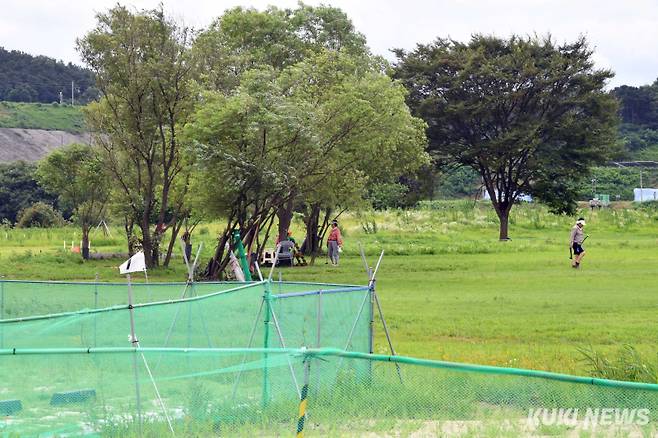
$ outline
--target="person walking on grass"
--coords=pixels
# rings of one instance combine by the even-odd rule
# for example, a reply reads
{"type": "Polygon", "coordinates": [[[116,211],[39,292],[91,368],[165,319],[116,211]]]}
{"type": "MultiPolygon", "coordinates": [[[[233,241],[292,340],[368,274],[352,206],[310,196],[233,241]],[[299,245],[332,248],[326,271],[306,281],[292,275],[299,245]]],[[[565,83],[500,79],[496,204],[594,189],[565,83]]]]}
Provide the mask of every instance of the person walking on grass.
{"type": "Polygon", "coordinates": [[[571,230],[569,247],[573,252],[574,257],[572,263],[572,267],[578,269],[582,260],[585,255],[585,251],[581,244],[585,241],[585,237],[583,229],[586,224],[584,218],[580,217],[575,224],[571,230]]]}
{"type": "Polygon", "coordinates": [[[333,266],[338,266],[339,258],[339,253],[343,245],[341,233],[338,227],[338,222],[334,219],[331,224],[331,230],[327,239],[328,255],[329,259],[333,266]]]}

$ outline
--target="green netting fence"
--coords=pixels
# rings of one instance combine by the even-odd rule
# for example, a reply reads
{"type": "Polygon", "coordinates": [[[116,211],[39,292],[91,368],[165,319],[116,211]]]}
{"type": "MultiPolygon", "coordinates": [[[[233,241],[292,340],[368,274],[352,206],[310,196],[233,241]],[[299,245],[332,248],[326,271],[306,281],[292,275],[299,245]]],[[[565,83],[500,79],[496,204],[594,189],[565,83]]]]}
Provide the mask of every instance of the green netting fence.
{"type": "MultiPolygon", "coordinates": [[[[331,347],[366,352],[371,352],[372,317],[371,290],[366,286],[264,281],[251,283],[207,283],[136,286],[156,290],[162,295],[187,297],[135,304],[132,309],[126,304],[103,308],[42,315],[5,318],[0,321],[0,348],[61,348],[122,347],[131,346],[129,338],[131,310],[134,316],[136,335],[142,347],[161,347],[210,348],[245,347],[278,348],[310,346],[315,347],[331,347]]],[[[5,315],[21,314],[21,294],[27,290],[34,301],[45,302],[67,300],[67,286],[76,297],[88,298],[97,287],[114,302],[127,302],[127,284],[64,284],[2,282],[5,315]]]]}
{"type": "Polygon", "coordinates": [[[303,423],[306,436],[519,436],[558,435],[653,436],[658,422],[658,385],[619,382],[516,369],[496,368],[372,354],[374,291],[366,286],[284,282],[168,284],[133,285],[136,305],[127,306],[127,284],[4,282],[0,288],[0,436],[292,436],[303,423]],[[130,341],[130,314],[134,317],[138,349],[130,341]],[[306,415],[300,423],[299,407],[302,397],[307,401],[306,415]],[[26,315],[43,309],[56,313],[26,315]]]}
{"type": "Polygon", "coordinates": [[[457,364],[325,349],[164,349],[99,348],[95,349],[66,349],[0,350],[0,393],[4,399],[0,404],[0,434],[36,435],[41,434],[123,436],[293,436],[299,423],[300,390],[308,384],[304,433],[308,436],[532,436],[544,435],[597,436],[654,436],[658,414],[658,385],[617,382],[519,370],[457,364]],[[162,363],[150,376],[146,364],[162,363]]]}

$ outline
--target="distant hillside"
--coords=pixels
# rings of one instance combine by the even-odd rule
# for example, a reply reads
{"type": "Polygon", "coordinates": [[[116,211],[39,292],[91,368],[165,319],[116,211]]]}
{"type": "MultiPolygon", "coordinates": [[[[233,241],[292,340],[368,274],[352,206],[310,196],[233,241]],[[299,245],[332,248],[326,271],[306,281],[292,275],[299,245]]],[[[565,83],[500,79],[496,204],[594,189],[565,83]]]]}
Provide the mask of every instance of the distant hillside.
{"type": "Polygon", "coordinates": [[[89,134],[79,133],[73,133],[56,130],[24,129],[16,128],[0,128],[0,163],[4,162],[23,161],[38,161],[56,148],[73,143],[81,143],[88,144],[90,140],[89,134]]]}
{"type": "Polygon", "coordinates": [[[72,143],[89,143],[89,134],[85,133],[84,121],[81,108],[77,106],[73,107],[64,105],[16,103],[8,102],[0,102],[0,162],[22,161],[36,161],[42,158],[55,148],[72,143]]]}
{"type": "Polygon", "coordinates": [[[52,104],[0,102],[0,128],[18,128],[52,130],[58,130],[73,133],[81,133],[85,131],[84,120],[81,109],[81,107],[76,106],[52,104]]]}
{"type": "Polygon", "coordinates": [[[92,73],[88,70],[72,64],[67,64],[45,56],[34,56],[18,51],[8,51],[0,46],[0,100],[19,102],[37,102],[46,103],[59,102],[59,93],[63,92],[63,97],[70,102],[71,96],[71,83],[74,82],[74,92],[75,100],[85,104],[97,96],[92,73]]]}

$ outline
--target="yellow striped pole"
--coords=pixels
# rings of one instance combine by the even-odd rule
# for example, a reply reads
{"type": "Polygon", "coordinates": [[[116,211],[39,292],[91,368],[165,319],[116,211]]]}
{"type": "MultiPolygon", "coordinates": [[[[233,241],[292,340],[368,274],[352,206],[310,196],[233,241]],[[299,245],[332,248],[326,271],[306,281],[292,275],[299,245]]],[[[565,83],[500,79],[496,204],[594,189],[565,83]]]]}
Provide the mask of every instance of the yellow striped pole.
{"type": "Polygon", "coordinates": [[[310,367],[310,358],[306,356],[305,361],[305,369],[304,382],[303,386],[301,390],[301,394],[299,408],[297,428],[297,438],[303,438],[304,434],[304,429],[306,416],[307,404],[307,399],[309,383],[310,367]]]}

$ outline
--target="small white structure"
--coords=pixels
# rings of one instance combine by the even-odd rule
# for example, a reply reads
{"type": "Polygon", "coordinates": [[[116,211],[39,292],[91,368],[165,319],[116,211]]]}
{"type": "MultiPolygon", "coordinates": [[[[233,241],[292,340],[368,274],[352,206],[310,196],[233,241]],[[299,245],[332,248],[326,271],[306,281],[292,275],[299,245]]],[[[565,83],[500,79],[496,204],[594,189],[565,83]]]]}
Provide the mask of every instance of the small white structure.
{"type": "MultiPolygon", "coordinates": [[[[532,203],[533,201],[531,195],[521,193],[518,197],[518,201],[532,203]]],[[[485,187],[482,190],[482,200],[491,200],[491,199],[488,192],[485,187]]]]}
{"type": "Polygon", "coordinates": [[[658,201],[658,189],[652,188],[634,188],[634,202],[641,202],[658,201]]]}

